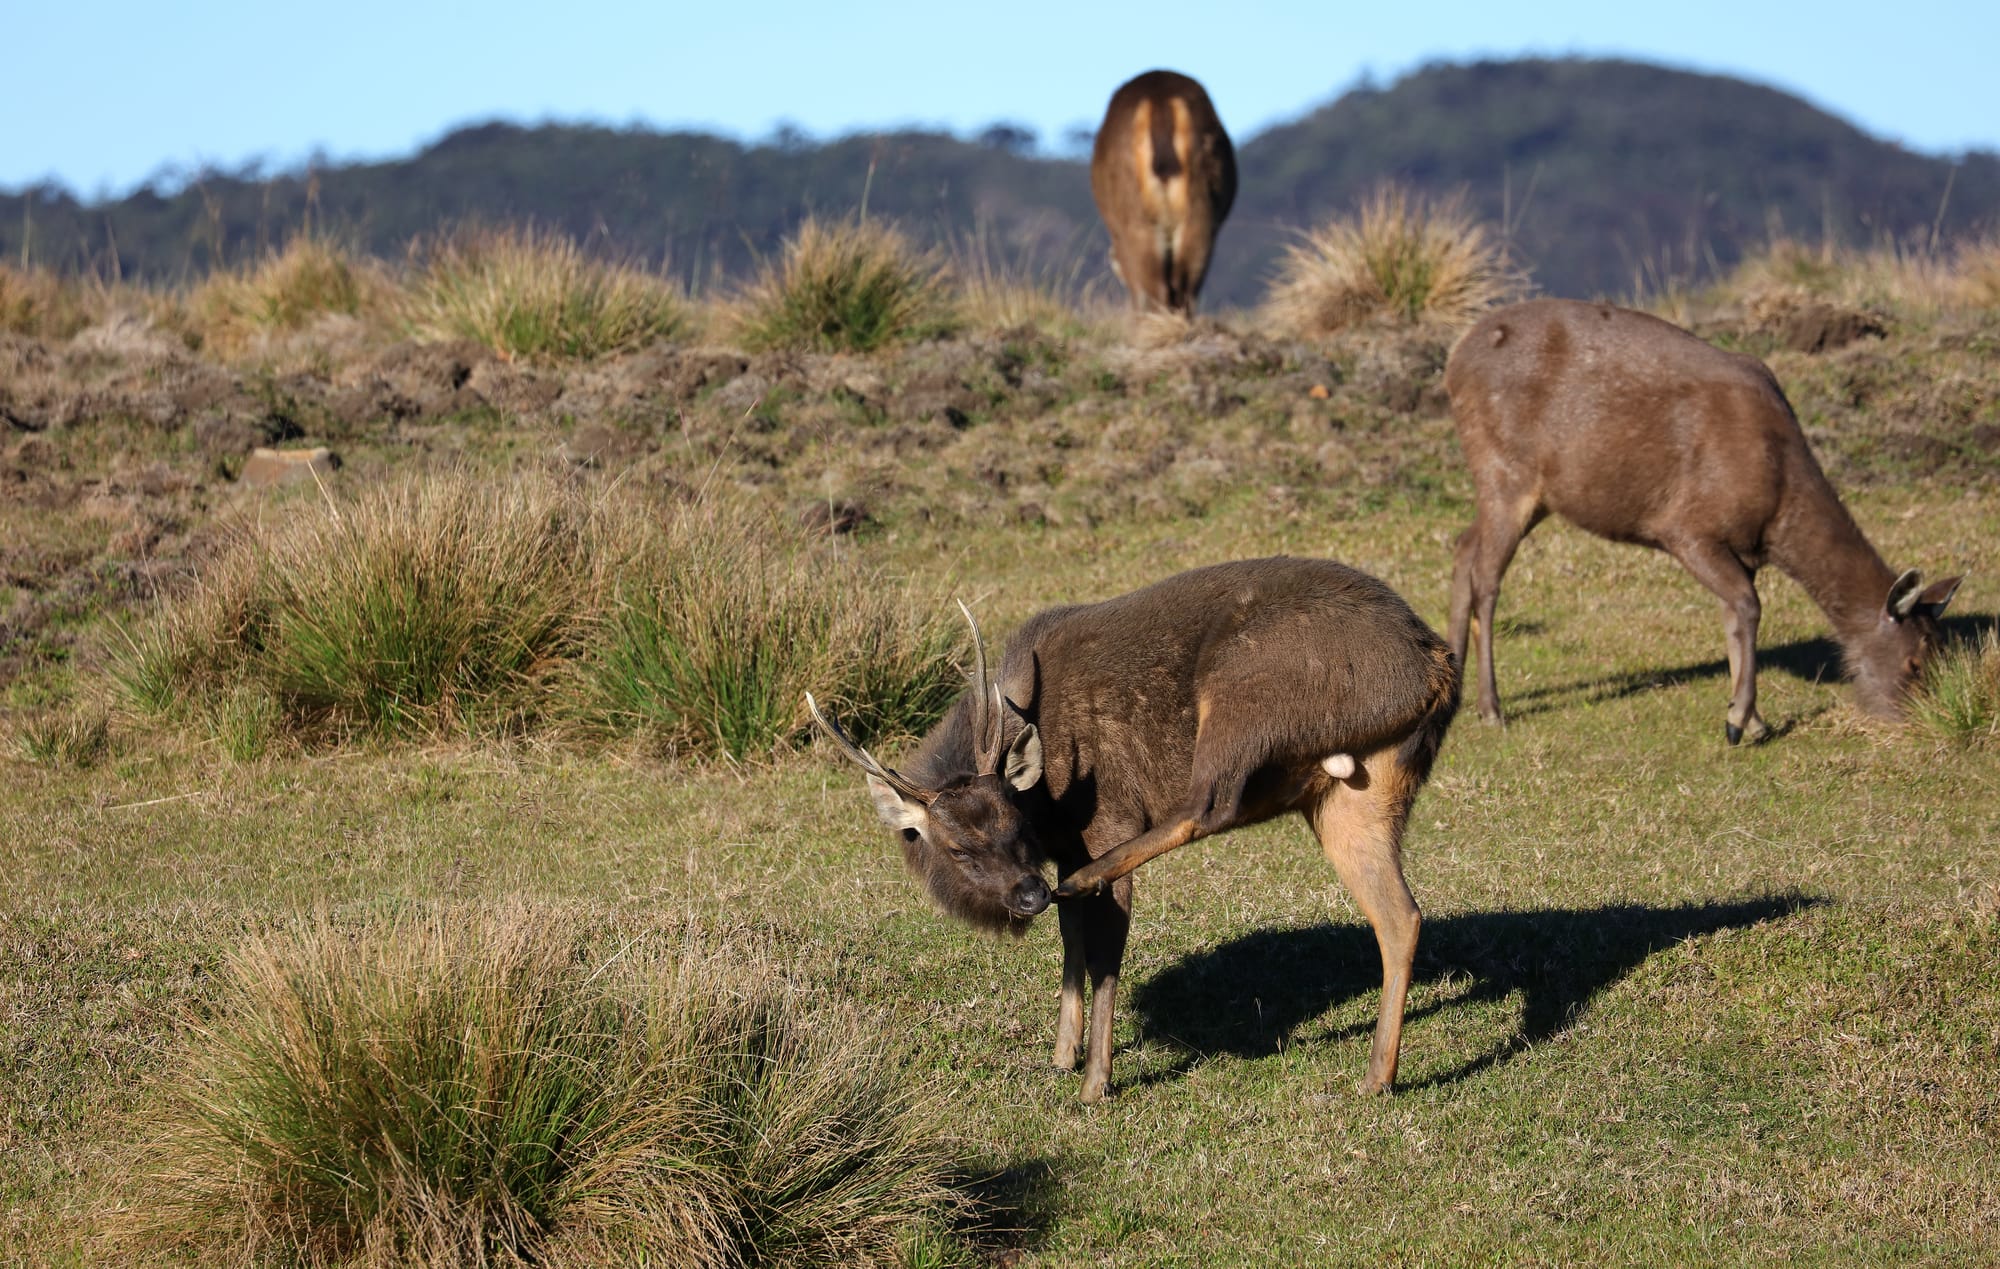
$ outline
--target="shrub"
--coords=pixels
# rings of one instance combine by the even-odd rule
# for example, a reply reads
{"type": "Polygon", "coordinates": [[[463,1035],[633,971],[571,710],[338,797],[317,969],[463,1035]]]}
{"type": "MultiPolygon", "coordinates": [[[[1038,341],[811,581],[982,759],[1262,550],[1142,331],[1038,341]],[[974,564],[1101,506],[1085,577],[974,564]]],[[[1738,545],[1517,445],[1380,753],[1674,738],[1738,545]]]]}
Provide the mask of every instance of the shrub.
{"type": "Polygon", "coordinates": [[[766,754],[805,733],[804,691],[809,688],[850,708],[858,729],[869,734],[916,732],[940,713],[959,684],[949,658],[962,641],[941,599],[884,579],[797,526],[714,496],[664,512],[628,494],[594,495],[555,478],[523,477],[500,483],[453,476],[395,485],[337,505],[299,504],[290,517],[238,528],[235,541],[190,593],[157,612],[131,643],[117,673],[141,707],[188,722],[240,757],[253,757],[275,740],[332,743],[351,736],[496,735],[552,727],[615,735],[647,734],[689,754],[741,758],[766,754]]]}
{"type": "Polygon", "coordinates": [[[323,238],[302,234],[248,268],[213,273],[187,296],[184,321],[203,349],[227,356],[244,353],[268,336],[302,330],[317,319],[330,315],[357,317],[380,313],[388,304],[393,285],[375,267],[323,238]]]}
{"type": "Polygon", "coordinates": [[[415,334],[434,339],[464,338],[482,344],[507,360],[593,359],[677,334],[686,322],[686,300],[676,288],[656,274],[592,259],[568,236],[531,229],[468,230],[438,241],[420,258],[405,313],[415,334]]]}
{"type": "Polygon", "coordinates": [[[518,907],[438,910],[365,932],[314,921],[283,937],[254,941],[227,964],[214,1018],[197,1028],[165,1089],[164,1126],[150,1148],[143,1200],[128,1232],[159,1249],[306,1264],[839,1264],[892,1262],[912,1229],[934,1229],[966,1208],[949,1184],[936,1102],[877,1051],[878,1030],[849,1013],[810,1003],[758,953],[709,954],[653,936],[610,946],[574,918],[518,907]]]}
{"type": "Polygon", "coordinates": [[[1313,338],[1365,324],[1413,325],[1427,321],[1455,327],[1522,290],[1524,280],[1509,265],[1505,252],[1456,198],[1433,202],[1395,187],[1383,187],[1361,204],[1353,217],[1328,222],[1287,249],[1265,304],[1272,323],[1300,337],[1313,338]]]}
{"type": "Polygon", "coordinates": [[[1912,713],[1919,722],[1943,738],[1961,744],[1991,743],[2000,737],[2000,628],[1989,627],[1976,639],[1952,644],[1933,657],[1927,666],[1923,682],[1912,701],[1912,713]]]}
{"type": "Polygon", "coordinates": [[[742,341],[752,350],[868,351],[894,342],[946,331],[954,320],[945,298],[947,272],[932,255],[918,252],[901,232],[882,222],[862,220],[827,223],[808,217],[784,244],[779,262],[765,267],[741,296],[738,319],[742,341]]]}

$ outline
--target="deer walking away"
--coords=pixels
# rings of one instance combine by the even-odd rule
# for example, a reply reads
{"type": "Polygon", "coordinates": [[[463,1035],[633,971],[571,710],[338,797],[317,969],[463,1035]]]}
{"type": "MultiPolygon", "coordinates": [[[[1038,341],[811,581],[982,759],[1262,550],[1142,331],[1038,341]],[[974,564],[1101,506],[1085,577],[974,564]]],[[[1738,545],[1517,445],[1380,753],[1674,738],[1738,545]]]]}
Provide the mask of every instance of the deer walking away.
{"type": "Polygon", "coordinates": [[[1215,238],[1234,201],[1237,180],[1233,147],[1203,87],[1191,77],[1157,69],[1133,78],[1115,91],[1095,140],[1091,165],[1092,194],[1111,237],[1113,267],[1130,292],[1134,305],[1191,315],[1208,268],[1215,238]]]}
{"type": "Polygon", "coordinates": [[[1302,813],[1375,932],[1384,965],[1383,990],[1363,1091],[1387,1091],[1393,1083],[1421,916],[1400,867],[1402,830],[1457,707],[1458,672],[1446,645],[1386,584],[1333,561],[1279,557],[1195,568],[1116,599],[1043,611],[1020,627],[992,679],[980,646],[970,686],[900,771],[876,761],[808,698],[815,720],[863,770],[879,815],[900,838],[907,863],[945,910],[980,927],[1018,932],[1055,901],[1064,951],[1054,1064],[1071,1070],[1085,1045],[1084,1100],[1097,1101],[1108,1093],[1117,980],[1131,922],[1134,868],[1177,846],[1292,811],[1302,813]],[[1042,872],[1052,862],[1061,884],[1052,894],[1042,872]],[[1085,982],[1091,987],[1086,1045],[1085,982]]]}
{"type": "Polygon", "coordinates": [[[1502,721],[1494,668],[1494,620],[1500,583],[1520,541],[1549,511],[1600,537],[1663,549],[1721,602],[1732,690],[1724,728],[1727,741],[1762,740],[1770,731],[1756,709],[1755,643],[1761,612],[1754,576],[1768,563],[1794,577],[1826,615],[1842,648],[1860,706],[1874,715],[1895,716],[1940,636],[1939,621],[1961,578],[1952,577],[1923,588],[1919,571],[1893,572],[1865,537],[1823,474],[1776,379],[1761,361],[1721,350],[1658,318],[1601,304],[1545,298],[1491,312],[1465,334],[1448,358],[1444,383],[1476,492],[1476,517],[1456,546],[1449,637],[1454,654],[1465,659],[1473,634],[1480,644],[1478,709],[1487,721],[1502,721]]]}

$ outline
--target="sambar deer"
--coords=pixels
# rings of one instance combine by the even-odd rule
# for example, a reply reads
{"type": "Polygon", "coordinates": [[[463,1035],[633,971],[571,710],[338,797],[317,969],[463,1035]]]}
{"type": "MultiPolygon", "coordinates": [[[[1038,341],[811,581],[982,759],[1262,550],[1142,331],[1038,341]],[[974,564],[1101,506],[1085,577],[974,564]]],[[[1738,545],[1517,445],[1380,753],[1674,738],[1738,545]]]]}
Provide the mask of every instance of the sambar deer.
{"type": "Polygon", "coordinates": [[[1521,539],[1550,511],[1600,537],[1663,549],[1721,600],[1732,688],[1724,732],[1729,744],[1770,734],[1756,707],[1755,644],[1761,609],[1754,581],[1758,568],[1772,563],[1798,581],[1831,622],[1864,710],[1894,717],[1939,636],[1939,620],[1961,580],[1953,576],[1923,589],[1918,570],[1894,574],[1858,528],[1818,465],[1778,382],[1761,360],[1724,351],[1652,315],[1594,303],[1542,298],[1489,313],[1466,333],[1448,357],[1444,385],[1477,493],[1475,518],[1456,546],[1449,638],[1462,661],[1475,630],[1480,642],[1478,709],[1487,721],[1502,722],[1494,669],[1494,617],[1500,581],[1521,539]]]}
{"type": "Polygon", "coordinates": [[[1116,985],[1131,920],[1132,869],[1177,846],[1290,811],[1301,811],[1376,934],[1385,977],[1363,1091],[1387,1091],[1393,1082],[1420,918],[1400,868],[1402,830],[1456,708],[1459,676],[1444,642],[1383,582],[1333,561],[1279,557],[1201,567],[1102,603],[1053,608],[1029,619],[1009,642],[996,682],[989,679],[976,624],[972,683],[901,771],[878,763],[807,697],[813,718],[863,771],[880,817],[901,837],[906,862],[945,910],[977,926],[1019,933],[1056,899],[1064,952],[1054,1065],[1072,1070],[1084,1032],[1084,983],[1092,986],[1082,1097],[1103,1099],[1109,1087],[1116,985]],[[1062,883],[1052,895],[1041,870],[1052,861],[1062,883]]]}
{"type": "Polygon", "coordinates": [[[1111,237],[1113,268],[1130,291],[1135,308],[1152,306],[1190,316],[1208,268],[1215,238],[1234,201],[1237,181],[1233,148],[1205,90],[1195,79],[1174,72],[1156,69],[1133,78],[1115,91],[1094,142],[1091,170],[1092,194],[1111,237]]]}

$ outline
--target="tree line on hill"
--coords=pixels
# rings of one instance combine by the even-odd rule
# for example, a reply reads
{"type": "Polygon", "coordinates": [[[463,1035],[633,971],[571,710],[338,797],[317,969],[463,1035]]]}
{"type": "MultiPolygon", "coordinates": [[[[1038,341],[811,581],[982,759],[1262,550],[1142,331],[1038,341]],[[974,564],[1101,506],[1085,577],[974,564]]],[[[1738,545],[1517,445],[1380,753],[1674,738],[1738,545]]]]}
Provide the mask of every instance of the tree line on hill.
{"type": "MultiPolygon", "coordinates": [[[[1237,140],[1241,182],[1236,208],[1222,232],[1205,300],[1222,304],[1254,304],[1286,242],[1389,181],[1435,197],[1461,196],[1500,233],[1546,293],[1620,296],[1713,274],[1779,236],[1927,248],[2000,223],[2000,157],[1988,151],[1938,158],[1877,139],[1796,97],[1745,81],[1614,59],[1525,59],[1425,66],[1385,88],[1360,85],[1298,120],[1237,140]]],[[[491,122],[458,129],[409,158],[278,173],[214,171],[95,203],[48,184],[0,195],[0,260],[159,281],[183,280],[248,258],[306,228],[333,234],[370,253],[396,259],[422,238],[457,225],[526,222],[570,234],[594,251],[660,266],[697,288],[725,286],[771,256],[804,215],[867,212],[896,219],[919,240],[983,252],[993,261],[1079,281],[1103,275],[1106,244],[1081,158],[1037,155],[1030,134],[999,124],[968,141],[930,131],[859,135],[817,143],[791,132],[754,145],[700,133],[491,122]]]]}

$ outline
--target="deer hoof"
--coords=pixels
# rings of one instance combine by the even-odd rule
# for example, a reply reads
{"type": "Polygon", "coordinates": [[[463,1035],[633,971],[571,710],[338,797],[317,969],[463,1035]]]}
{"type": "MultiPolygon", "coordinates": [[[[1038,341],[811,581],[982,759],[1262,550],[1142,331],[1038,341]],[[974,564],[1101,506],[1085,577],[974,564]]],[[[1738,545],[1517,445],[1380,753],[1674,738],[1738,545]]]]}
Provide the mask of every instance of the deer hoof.
{"type": "Polygon", "coordinates": [[[1725,722],[1725,733],[1728,745],[1734,746],[1740,743],[1744,733],[1742,728],[1733,723],[1725,722]]]}
{"type": "Polygon", "coordinates": [[[1101,1103],[1109,1099],[1108,1080],[1096,1078],[1087,1078],[1081,1093],[1081,1102],[1087,1105],[1101,1103]]]}

